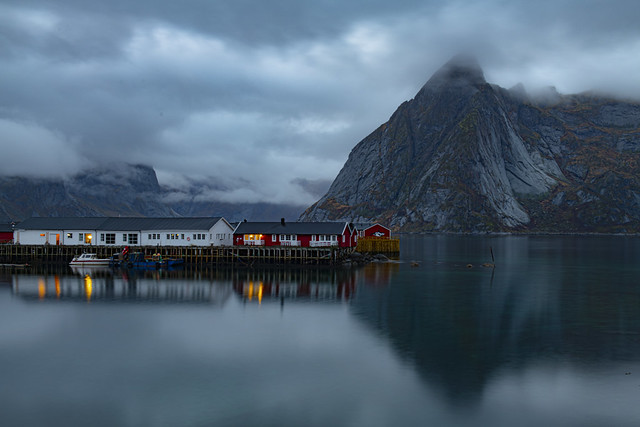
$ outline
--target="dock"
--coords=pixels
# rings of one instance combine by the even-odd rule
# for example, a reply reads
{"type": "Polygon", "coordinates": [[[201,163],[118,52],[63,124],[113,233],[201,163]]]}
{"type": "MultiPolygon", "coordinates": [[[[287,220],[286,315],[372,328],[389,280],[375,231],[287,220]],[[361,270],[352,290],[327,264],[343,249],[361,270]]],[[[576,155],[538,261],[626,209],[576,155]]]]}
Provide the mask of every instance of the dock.
{"type": "Polygon", "coordinates": [[[366,237],[358,239],[356,251],[361,253],[370,254],[382,254],[390,256],[399,256],[400,252],[400,242],[398,238],[380,237],[366,237]]]}
{"type": "MultiPolygon", "coordinates": [[[[228,265],[246,266],[276,264],[289,265],[334,265],[339,264],[347,258],[353,252],[355,248],[323,247],[267,247],[245,246],[211,246],[207,247],[189,246],[129,246],[129,252],[142,252],[147,256],[158,253],[164,257],[181,258],[187,264],[193,266],[228,265]]],[[[119,246],[55,245],[28,245],[4,244],[0,247],[0,265],[5,264],[9,265],[68,264],[72,258],[85,252],[97,253],[98,258],[109,258],[113,255],[122,251],[123,247],[119,246]]]]}

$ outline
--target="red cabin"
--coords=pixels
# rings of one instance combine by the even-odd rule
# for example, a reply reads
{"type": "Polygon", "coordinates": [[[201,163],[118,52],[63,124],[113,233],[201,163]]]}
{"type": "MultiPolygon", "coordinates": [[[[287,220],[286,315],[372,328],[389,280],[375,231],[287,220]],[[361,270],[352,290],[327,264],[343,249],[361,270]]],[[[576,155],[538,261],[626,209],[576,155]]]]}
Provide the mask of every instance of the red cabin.
{"type": "Polygon", "coordinates": [[[13,224],[11,223],[0,223],[0,244],[13,243],[13,224]]]}
{"type": "Polygon", "coordinates": [[[361,223],[356,225],[357,230],[359,238],[373,237],[374,238],[391,238],[391,230],[388,228],[377,223],[361,223]]]}
{"type": "Polygon", "coordinates": [[[307,247],[355,247],[357,243],[357,236],[355,228],[352,224],[345,222],[298,222],[286,223],[284,219],[279,222],[241,222],[234,232],[233,244],[237,246],[284,246],[307,247]]]}

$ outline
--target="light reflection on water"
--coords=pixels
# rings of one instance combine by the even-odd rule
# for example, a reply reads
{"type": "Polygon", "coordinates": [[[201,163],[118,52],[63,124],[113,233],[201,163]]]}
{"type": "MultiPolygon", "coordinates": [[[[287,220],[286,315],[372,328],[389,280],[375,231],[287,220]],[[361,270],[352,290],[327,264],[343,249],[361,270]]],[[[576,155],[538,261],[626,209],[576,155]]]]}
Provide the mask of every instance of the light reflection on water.
{"type": "Polygon", "coordinates": [[[116,272],[109,270],[44,272],[3,275],[0,284],[0,372],[4,386],[0,391],[1,425],[421,425],[508,426],[549,424],[561,426],[638,425],[640,418],[640,284],[640,245],[634,237],[477,237],[435,236],[403,236],[401,261],[350,269],[256,269],[235,270],[116,272]],[[491,260],[493,250],[496,269],[481,266],[491,260]]]}

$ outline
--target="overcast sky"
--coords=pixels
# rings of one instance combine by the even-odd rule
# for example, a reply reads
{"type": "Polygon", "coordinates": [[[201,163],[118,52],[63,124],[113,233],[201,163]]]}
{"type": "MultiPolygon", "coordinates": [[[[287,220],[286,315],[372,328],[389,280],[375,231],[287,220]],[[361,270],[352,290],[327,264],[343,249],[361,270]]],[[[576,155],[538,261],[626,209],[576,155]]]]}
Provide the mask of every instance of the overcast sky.
{"type": "Polygon", "coordinates": [[[334,179],[351,150],[363,138],[388,119],[400,103],[413,97],[434,71],[457,53],[471,53],[478,59],[488,81],[508,88],[521,81],[529,91],[552,84],[562,93],[598,90],[640,99],[640,3],[634,0],[443,1],[315,0],[0,0],[0,142],[2,149],[2,175],[54,175],[108,162],[145,163],[155,168],[162,184],[178,187],[188,179],[206,179],[223,189],[212,195],[226,201],[264,201],[309,204],[317,199],[299,184],[334,179]]]}

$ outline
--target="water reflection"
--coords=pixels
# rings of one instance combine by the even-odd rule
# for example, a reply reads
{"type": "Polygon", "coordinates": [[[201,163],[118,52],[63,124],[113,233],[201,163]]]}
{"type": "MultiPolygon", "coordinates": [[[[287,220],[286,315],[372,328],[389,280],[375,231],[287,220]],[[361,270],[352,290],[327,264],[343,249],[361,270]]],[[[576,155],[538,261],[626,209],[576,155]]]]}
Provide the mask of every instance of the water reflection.
{"type": "Polygon", "coordinates": [[[132,274],[124,273],[116,274],[112,271],[103,269],[90,271],[85,270],[74,275],[14,275],[12,281],[12,290],[14,294],[28,300],[51,300],[85,302],[125,302],[148,303],[203,303],[223,305],[232,293],[230,280],[202,280],[179,278],[164,275],[158,272],[146,272],[142,274],[132,274]]]}
{"type": "MultiPolygon", "coordinates": [[[[52,384],[73,383],[66,395],[39,393],[51,408],[93,394],[84,407],[113,413],[111,425],[144,425],[163,418],[167,425],[417,425],[513,426],[549,424],[556,426],[612,425],[633,426],[640,424],[640,407],[634,403],[640,389],[640,288],[640,240],[623,238],[404,236],[400,263],[371,264],[363,268],[214,269],[197,271],[49,271],[0,277],[3,294],[17,298],[0,298],[7,322],[17,317],[16,327],[5,328],[0,355],[4,381],[22,392],[1,394],[3,401],[14,402],[47,379],[52,384]],[[75,365],[63,374],[58,369],[70,360],[97,360],[100,364],[75,365]],[[15,360],[25,360],[21,372],[12,376],[15,360]],[[496,269],[481,267],[491,260],[490,247],[495,255],[496,269]],[[30,373],[28,367],[43,365],[47,367],[30,373]]],[[[31,411],[15,409],[13,419],[24,420],[31,411]]]]}
{"type": "Polygon", "coordinates": [[[393,271],[397,270],[398,264],[375,264],[360,268],[333,269],[329,268],[292,268],[220,269],[191,272],[181,271],[149,270],[138,271],[116,270],[106,267],[84,267],[74,268],[69,271],[45,272],[38,274],[15,274],[10,279],[13,293],[28,300],[57,300],[87,302],[190,302],[215,303],[222,306],[233,293],[244,302],[258,303],[278,301],[317,302],[350,302],[357,292],[357,283],[365,283],[369,286],[384,287],[390,283],[393,271]]]}
{"type": "Polygon", "coordinates": [[[235,271],[233,278],[233,287],[236,293],[241,297],[244,302],[256,302],[260,304],[264,301],[293,301],[326,302],[332,301],[337,302],[348,301],[354,295],[357,274],[355,270],[315,269],[258,269],[256,270],[235,271]]]}
{"type": "MultiPolygon", "coordinates": [[[[578,366],[574,373],[585,367],[613,363],[628,371],[638,366],[640,350],[640,271],[635,261],[640,255],[640,246],[637,240],[622,239],[517,237],[482,238],[442,236],[403,239],[403,248],[409,247],[411,259],[420,260],[420,268],[404,268],[394,277],[393,286],[382,289],[363,287],[353,307],[353,313],[388,339],[390,343],[420,374],[428,386],[437,388],[456,408],[478,405],[487,398],[489,387],[495,392],[495,384],[507,384],[514,379],[505,380],[506,373],[519,375],[533,366],[555,365],[560,362],[578,366]],[[490,256],[489,247],[496,251],[498,265],[495,270],[480,267],[490,256]]],[[[618,380],[624,377],[618,372],[618,380]]]]}

